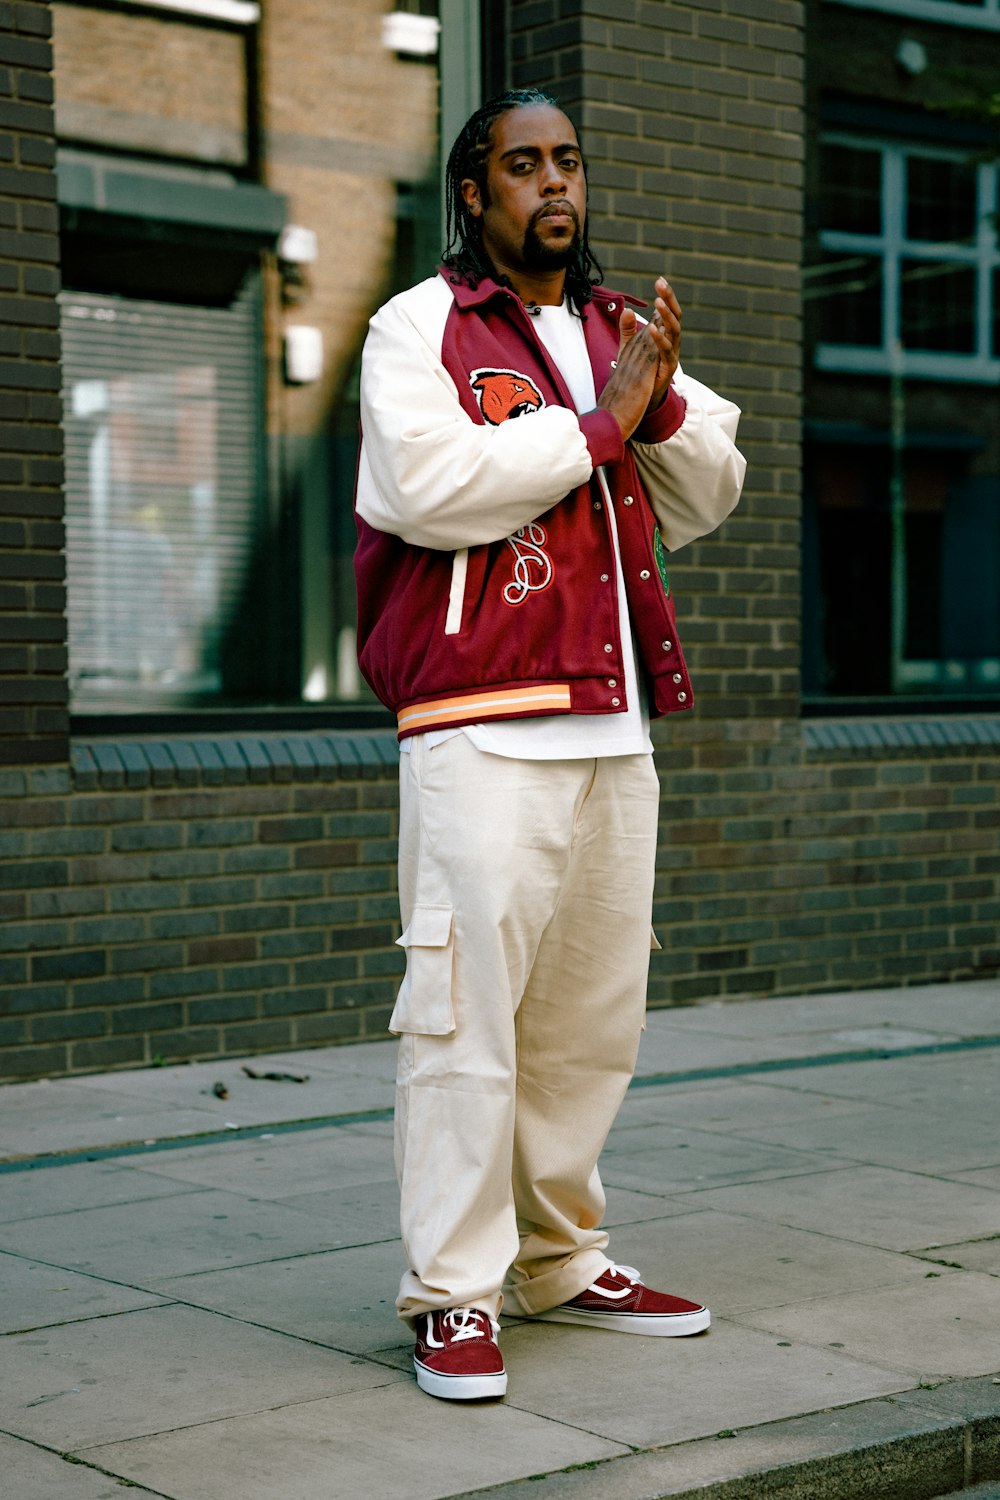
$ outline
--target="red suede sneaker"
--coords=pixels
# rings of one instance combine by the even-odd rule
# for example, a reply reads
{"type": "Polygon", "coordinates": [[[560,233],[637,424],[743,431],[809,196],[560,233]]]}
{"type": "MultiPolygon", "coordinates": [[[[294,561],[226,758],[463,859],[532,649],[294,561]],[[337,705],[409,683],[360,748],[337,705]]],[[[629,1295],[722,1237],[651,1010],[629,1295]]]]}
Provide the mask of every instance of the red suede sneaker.
{"type": "Polygon", "coordinates": [[[418,1386],[427,1393],[443,1399],[464,1400],[501,1397],[506,1391],[507,1377],[497,1340],[499,1325],[485,1311],[472,1307],[442,1310],[420,1315],[416,1321],[417,1338],[414,1361],[418,1386]]]}
{"type": "Polygon", "coordinates": [[[645,1286],[636,1268],[611,1264],[589,1287],[568,1302],[539,1313],[524,1315],[536,1319],[596,1327],[627,1333],[666,1336],[686,1336],[701,1332],[710,1326],[710,1311],[702,1305],[655,1291],[645,1286]]]}

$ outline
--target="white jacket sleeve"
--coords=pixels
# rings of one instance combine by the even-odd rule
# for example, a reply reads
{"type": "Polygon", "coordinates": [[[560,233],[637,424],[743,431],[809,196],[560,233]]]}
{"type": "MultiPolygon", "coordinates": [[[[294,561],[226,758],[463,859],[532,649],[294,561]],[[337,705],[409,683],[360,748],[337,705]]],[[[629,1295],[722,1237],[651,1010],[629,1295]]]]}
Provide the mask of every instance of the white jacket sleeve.
{"type": "Polygon", "coordinates": [[[734,445],[740,409],[679,369],[672,383],[686,404],[686,414],[680,428],[664,442],[648,444],[632,439],[631,445],[649,501],[656,515],[664,545],[670,553],[717,528],[739,501],[747,462],[734,445]]]}
{"type": "Polygon", "coordinates": [[[593,465],[585,436],[573,411],[553,406],[495,426],[474,423],[460,405],[454,382],[441,362],[438,349],[417,322],[424,310],[416,298],[403,296],[388,303],[372,318],[362,357],[361,402],[363,442],[358,474],[357,511],[373,528],[399,536],[410,544],[444,551],[499,541],[538,516],[591,477],[593,465]]]}

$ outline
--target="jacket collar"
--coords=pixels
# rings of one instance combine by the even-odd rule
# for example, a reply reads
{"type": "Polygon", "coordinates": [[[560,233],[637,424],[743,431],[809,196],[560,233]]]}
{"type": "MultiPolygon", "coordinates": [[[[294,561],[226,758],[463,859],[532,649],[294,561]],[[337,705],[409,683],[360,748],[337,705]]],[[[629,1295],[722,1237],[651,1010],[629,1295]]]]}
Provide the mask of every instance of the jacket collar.
{"type": "MultiPolygon", "coordinates": [[[[517,294],[510,288],[502,286],[490,277],[483,278],[476,286],[470,286],[459,273],[442,264],[437,270],[448,284],[457,305],[462,311],[484,305],[495,297],[513,297],[517,301],[517,294]]],[[[641,299],[611,290],[603,286],[596,286],[593,290],[593,301],[603,314],[606,310],[614,314],[613,304],[643,307],[649,305],[641,299]]]]}

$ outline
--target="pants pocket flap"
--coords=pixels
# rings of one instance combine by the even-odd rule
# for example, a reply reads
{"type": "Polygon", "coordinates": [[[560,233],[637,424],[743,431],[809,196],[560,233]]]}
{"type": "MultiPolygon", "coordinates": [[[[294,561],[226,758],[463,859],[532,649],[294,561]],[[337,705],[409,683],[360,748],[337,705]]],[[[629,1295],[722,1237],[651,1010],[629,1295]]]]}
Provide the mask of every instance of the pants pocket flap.
{"type": "Polygon", "coordinates": [[[650,930],[650,950],[653,951],[661,950],[662,946],[657,937],[655,931],[651,925],[650,930]]]}
{"type": "Polygon", "coordinates": [[[456,1030],[452,997],[453,939],[454,912],[451,906],[422,905],[414,907],[408,926],[398,942],[406,951],[406,970],[389,1023],[390,1033],[433,1036],[449,1035],[456,1030]]]}
{"type": "Polygon", "coordinates": [[[414,905],[409,924],[396,944],[402,947],[444,947],[451,942],[454,914],[451,905],[414,905]]]}

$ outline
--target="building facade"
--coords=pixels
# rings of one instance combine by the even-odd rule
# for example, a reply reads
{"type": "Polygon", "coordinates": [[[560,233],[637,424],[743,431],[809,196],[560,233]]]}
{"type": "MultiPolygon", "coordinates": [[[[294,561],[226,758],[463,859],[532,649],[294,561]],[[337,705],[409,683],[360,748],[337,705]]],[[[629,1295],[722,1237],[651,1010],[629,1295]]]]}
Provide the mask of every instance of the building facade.
{"type": "Polygon", "coordinates": [[[596,242],[609,282],[642,297],[665,271],[685,306],[685,365],[743,406],[746,497],[721,532],[681,552],[670,569],[697,691],[696,711],[653,726],[663,794],[650,1002],[653,1006],[995,973],[1000,965],[1000,675],[997,166],[998,1],[801,0],[444,0],[386,14],[379,3],[217,0],[21,0],[0,9],[0,589],[4,705],[0,719],[0,1073],[17,1078],[383,1035],[402,965],[395,900],[396,741],[355,670],[350,566],[357,357],[368,315],[391,290],[432,271],[441,241],[438,153],[481,96],[509,84],[551,88],[582,129],[596,242]]]}

